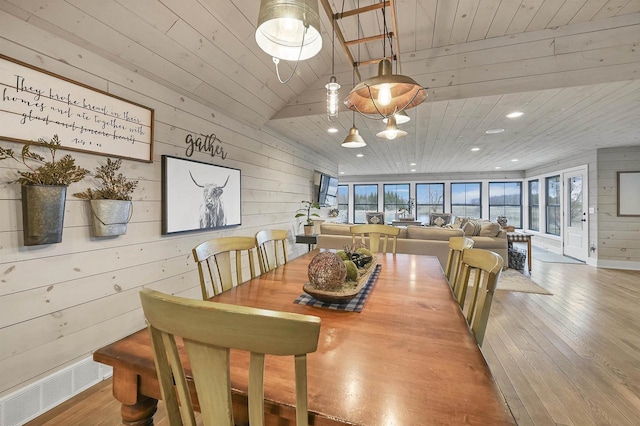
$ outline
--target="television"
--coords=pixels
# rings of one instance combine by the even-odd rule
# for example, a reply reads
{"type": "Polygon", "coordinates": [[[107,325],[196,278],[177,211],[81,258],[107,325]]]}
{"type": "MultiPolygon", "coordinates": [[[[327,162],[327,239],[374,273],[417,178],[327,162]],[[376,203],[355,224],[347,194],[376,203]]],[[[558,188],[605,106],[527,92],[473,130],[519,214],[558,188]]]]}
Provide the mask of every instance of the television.
{"type": "Polygon", "coordinates": [[[321,207],[333,206],[337,206],[338,180],[337,178],[322,173],[320,176],[320,180],[318,190],[318,202],[321,207]]]}

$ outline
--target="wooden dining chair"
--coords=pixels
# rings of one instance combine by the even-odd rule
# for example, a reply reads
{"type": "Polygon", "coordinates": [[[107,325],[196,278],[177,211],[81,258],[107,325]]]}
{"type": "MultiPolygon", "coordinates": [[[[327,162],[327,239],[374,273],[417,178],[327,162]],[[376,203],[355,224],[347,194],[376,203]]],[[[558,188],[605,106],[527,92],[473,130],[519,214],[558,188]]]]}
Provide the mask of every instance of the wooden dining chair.
{"type": "Polygon", "coordinates": [[[206,300],[243,282],[243,270],[242,259],[247,258],[251,278],[256,278],[256,273],[254,251],[257,251],[256,239],[252,237],[233,236],[218,238],[206,241],[193,248],[193,256],[198,266],[203,300],[206,300]],[[235,254],[235,283],[231,259],[231,254],[235,254]],[[210,286],[212,291],[208,292],[210,286]]]}
{"type": "Polygon", "coordinates": [[[502,271],[503,261],[502,257],[492,251],[481,249],[469,249],[463,251],[461,266],[454,288],[454,292],[469,326],[479,346],[482,346],[484,336],[494,293],[502,271]],[[471,291],[471,298],[466,301],[466,297],[469,287],[471,291]]]}
{"type": "Polygon", "coordinates": [[[465,237],[450,237],[449,242],[449,251],[445,269],[445,275],[452,289],[453,289],[460,267],[463,250],[472,248],[475,240],[465,237]]]}
{"type": "Polygon", "coordinates": [[[265,355],[294,356],[296,407],[296,421],[298,426],[308,426],[307,385],[307,354],[317,350],[320,327],[320,317],[189,299],[173,296],[144,288],[140,293],[144,314],[147,320],[161,392],[170,425],[196,425],[194,409],[175,337],[182,337],[191,368],[189,376],[195,383],[203,424],[213,426],[234,425],[230,376],[230,348],[250,352],[248,388],[249,423],[253,426],[264,425],[264,389],[265,355]]]}
{"type": "Polygon", "coordinates": [[[352,236],[352,242],[356,243],[359,238],[361,244],[367,245],[365,237],[368,237],[369,244],[368,248],[372,253],[387,252],[388,242],[390,238],[392,242],[392,253],[396,254],[397,237],[400,232],[400,228],[394,226],[378,224],[363,224],[359,225],[354,225],[350,227],[350,232],[352,236]],[[382,240],[382,250],[380,250],[380,243],[382,240]]]}
{"type": "Polygon", "coordinates": [[[263,273],[270,271],[278,267],[282,264],[286,264],[288,260],[286,242],[288,238],[288,232],[285,230],[261,230],[255,236],[258,249],[260,272],[263,273]]]}

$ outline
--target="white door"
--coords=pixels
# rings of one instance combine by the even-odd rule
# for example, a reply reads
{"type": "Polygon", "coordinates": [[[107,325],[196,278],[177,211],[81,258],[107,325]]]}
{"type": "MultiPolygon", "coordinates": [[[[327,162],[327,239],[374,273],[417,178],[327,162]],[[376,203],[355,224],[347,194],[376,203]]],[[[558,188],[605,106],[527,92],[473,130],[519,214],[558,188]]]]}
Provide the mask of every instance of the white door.
{"type": "Polygon", "coordinates": [[[587,167],[563,173],[564,189],[564,199],[563,242],[563,253],[566,255],[582,261],[586,261],[588,254],[588,217],[587,212],[588,206],[587,167]]]}

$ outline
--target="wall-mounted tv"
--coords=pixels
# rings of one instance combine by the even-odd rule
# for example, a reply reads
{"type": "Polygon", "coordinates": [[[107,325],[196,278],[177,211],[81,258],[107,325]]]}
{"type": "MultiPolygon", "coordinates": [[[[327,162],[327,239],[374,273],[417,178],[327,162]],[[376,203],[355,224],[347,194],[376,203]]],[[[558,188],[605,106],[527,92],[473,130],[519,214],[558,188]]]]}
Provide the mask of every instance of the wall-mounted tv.
{"type": "Polygon", "coordinates": [[[333,206],[337,206],[338,180],[337,178],[321,173],[320,176],[320,180],[318,190],[318,202],[321,207],[333,206]]]}

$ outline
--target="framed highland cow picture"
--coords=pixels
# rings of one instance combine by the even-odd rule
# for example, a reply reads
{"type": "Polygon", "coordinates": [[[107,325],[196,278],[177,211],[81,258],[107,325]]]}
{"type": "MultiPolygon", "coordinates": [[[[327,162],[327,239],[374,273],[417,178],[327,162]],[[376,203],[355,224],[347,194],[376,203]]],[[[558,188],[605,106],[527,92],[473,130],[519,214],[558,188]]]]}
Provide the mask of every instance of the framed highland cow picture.
{"type": "Polygon", "coordinates": [[[241,171],[238,169],[170,156],[162,155],[162,235],[192,231],[207,230],[241,225],[241,171]]]}

